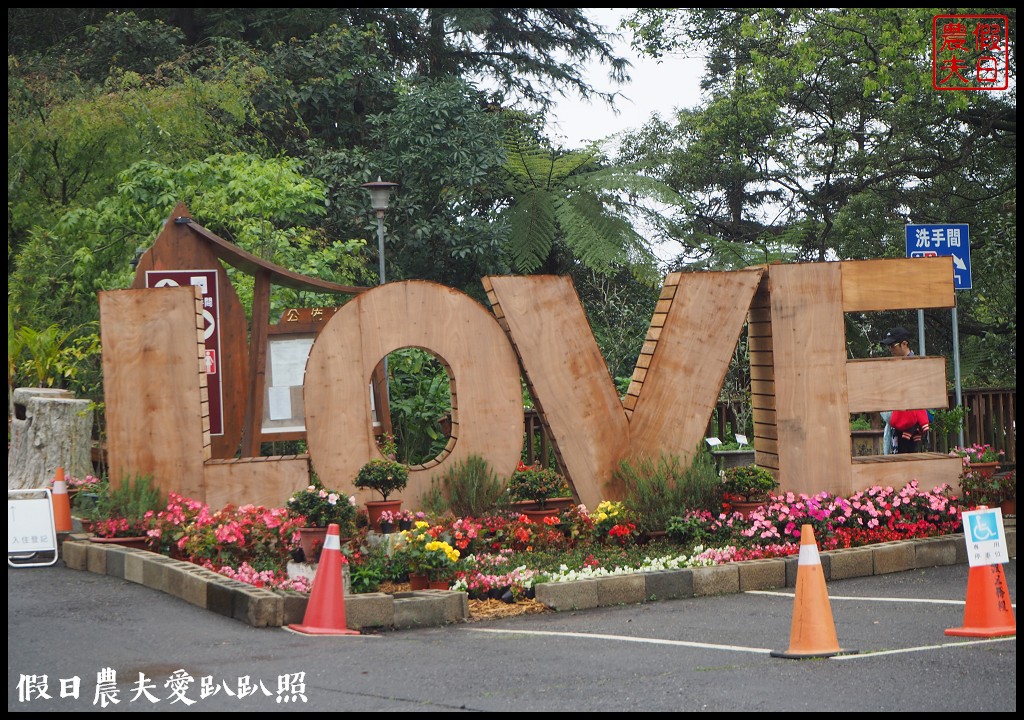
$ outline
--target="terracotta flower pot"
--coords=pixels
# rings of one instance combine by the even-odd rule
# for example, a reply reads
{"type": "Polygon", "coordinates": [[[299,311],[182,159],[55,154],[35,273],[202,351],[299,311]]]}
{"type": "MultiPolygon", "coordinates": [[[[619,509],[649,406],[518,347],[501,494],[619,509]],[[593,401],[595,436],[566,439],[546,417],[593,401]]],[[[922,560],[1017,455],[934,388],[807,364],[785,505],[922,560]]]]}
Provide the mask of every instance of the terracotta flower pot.
{"type": "Polygon", "coordinates": [[[148,550],[148,536],[142,536],[105,538],[93,536],[89,538],[89,542],[104,544],[116,544],[135,549],[148,550]]]}
{"type": "Polygon", "coordinates": [[[376,532],[381,532],[380,521],[380,515],[386,510],[397,514],[401,509],[402,501],[400,500],[376,501],[370,501],[366,502],[369,523],[372,530],[376,532]]]}
{"type": "Polygon", "coordinates": [[[304,527],[299,529],[300,535],[300,544],[307,563],[317,563],[325,540],[327,532],[327,528],[315,527],[304,527]]]}
{"type": "Polygon", "coordinates": [[[430,581],[428,575],[425,573],[409,573],[409,582],[411,590],[424,590],[429,588],[430,581]]]}

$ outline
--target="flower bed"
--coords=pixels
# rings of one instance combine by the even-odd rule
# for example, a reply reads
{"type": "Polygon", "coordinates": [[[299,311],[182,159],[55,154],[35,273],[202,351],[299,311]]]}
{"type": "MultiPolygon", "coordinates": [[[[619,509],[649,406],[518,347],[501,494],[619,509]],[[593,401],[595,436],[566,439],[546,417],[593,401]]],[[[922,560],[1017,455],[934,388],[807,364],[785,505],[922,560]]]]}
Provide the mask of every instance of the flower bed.
{"type": "MultiPolygon", "coordinates": [[[[530,598],[537,583],[563,582],[594,577],[701,566],[798,554],[801,526],[811,524],[821,550],[855,547],[880,542],[961,532],[960,502],[945,485],[926,492],[915,481],[900,489],[876,487],[843,499],[823,492],[812,496],[789,493],[776,496],[749,517],[729,512],[693,511],[672,519],[666,537],[642,546],[637,540],[629,510],[620,503],[602,502],[591,515],[584,506],[575,506],[539,524],[516,512],[497,513],[483,518],[437,518],[429,521],[421,512],[413,529],[404,533],[395,545],[372,541],[367,528],[362,529],[350,548],[346,547],[354,592],[373,592],[385,583],[404,582],[412,571],[425,571],[476,598],[499,597],[512,602],[530,598]]],[[[176,555],[233,578],[259,586],[308,591],[308,581],[290,579],[284,570],[297,545],[298,518],[283,508],[230,507],[212,513],[207,506],[173,494],[166,510],[151,516],[149,534],[152,549],[176,555]]]]}

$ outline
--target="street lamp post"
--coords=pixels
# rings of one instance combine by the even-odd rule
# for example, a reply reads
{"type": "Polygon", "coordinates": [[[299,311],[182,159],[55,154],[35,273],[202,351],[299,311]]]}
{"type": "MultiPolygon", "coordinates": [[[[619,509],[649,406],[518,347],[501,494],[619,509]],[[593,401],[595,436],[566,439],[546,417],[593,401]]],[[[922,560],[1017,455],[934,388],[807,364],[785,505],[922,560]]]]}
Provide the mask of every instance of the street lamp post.
{"type": "Polygon", "coordinates": [[[398,183],[383,181],[379,176],[377,181],[365,183],[361,186],[368,190],[370,194],[371,206],[376,212],[379,256],[379,284],[385,284],[384,235],[384,214],[388,207],[392,190],[397,187],[398,183]]]}
{"type": "MultiPolygon", "coordinates": [[[[377,181],[361,184],[370,192],[371,207],[376,212],[378,242],[379,264],[379,285],[383,285],[385,281],[384,232],[384,216],[389,204],[392,191],[397,187],[398,183],[384,181],[378,176],[377,181]]],[[[390,386],[388,374],[388,360],[386,355],[383,360],[384,392],[384,400],[388,405],[387,412],[390,413],[390,386]]],[[[379,421],[383,417],[383,408],[377,408],[379,421]]]]}

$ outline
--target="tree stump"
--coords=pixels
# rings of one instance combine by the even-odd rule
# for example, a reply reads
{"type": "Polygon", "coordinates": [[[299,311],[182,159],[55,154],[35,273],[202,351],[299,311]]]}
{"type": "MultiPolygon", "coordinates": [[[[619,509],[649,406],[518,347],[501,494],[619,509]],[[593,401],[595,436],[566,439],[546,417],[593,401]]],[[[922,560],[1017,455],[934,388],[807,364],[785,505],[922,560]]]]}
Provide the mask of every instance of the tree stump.
{"type": "Polygon", "coordinates": [[[67,476],[81,478],[93,473],[91,455],[93,416],[90,401],[76,399],[70,391],[53,388],[15,388],[14,393],[14,415],[11,420],[8,460],[8,489],[30,489],[47,487],[58,467],[63,467],[67,476]]]}

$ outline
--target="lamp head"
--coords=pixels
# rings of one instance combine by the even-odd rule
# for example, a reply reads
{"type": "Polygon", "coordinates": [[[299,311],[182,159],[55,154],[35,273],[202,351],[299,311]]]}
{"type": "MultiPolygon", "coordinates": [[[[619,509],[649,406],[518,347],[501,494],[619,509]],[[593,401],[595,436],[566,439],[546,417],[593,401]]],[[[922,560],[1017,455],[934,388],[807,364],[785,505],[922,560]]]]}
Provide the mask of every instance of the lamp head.
{"type": "Polygon", "coordinates": [[[392,190],[398,186],[399,183],[382,181],[379,176],[377,181],[362,184],[362,187],[367,189],[370,193],[371,207],[378,212],[386,210],[389,205],[390,197],[392,190]]]}

